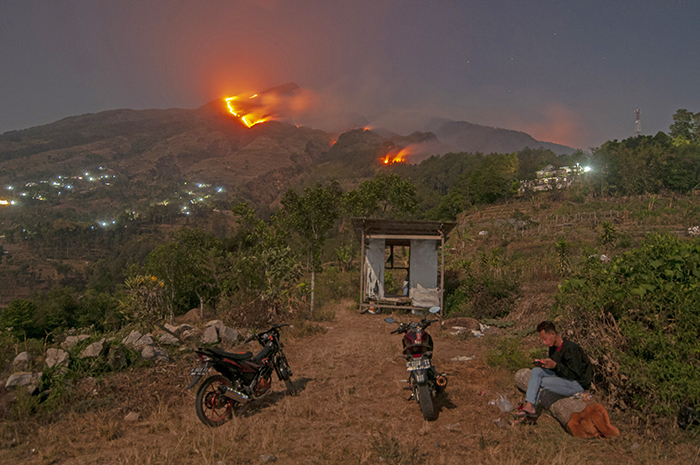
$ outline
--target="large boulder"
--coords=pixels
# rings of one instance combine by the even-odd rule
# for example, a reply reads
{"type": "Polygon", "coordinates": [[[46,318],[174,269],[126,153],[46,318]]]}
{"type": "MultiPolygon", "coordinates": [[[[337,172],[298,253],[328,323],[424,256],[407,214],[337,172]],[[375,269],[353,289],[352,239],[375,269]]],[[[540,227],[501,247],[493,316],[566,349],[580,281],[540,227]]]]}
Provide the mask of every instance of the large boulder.
{"type": "Polygon", "coordinates": [[[126,346],[131,346],[133,347],[138,340],[142,337],[141,333],[135,330],[132,330],[130,334],[122,340],[122,344],[126,346]]]}
{"type": "Polygon", "coordinates": [[[65,351],[61,349],[55,348],[49,348],[46,352],[45,363],[48,368],[52,368],[55,366],[68,366],[69,362],[69,354],[65,351]]]}
{"type": "Polygon", "coordinates": [[[219,342],[219,340],[216,326],[212,325],[205,328],[204,332],[200,341],[205,344],[214,344],[219,342]]]}
{"type": "Polygon", "coordinates": [[[174,336],[168,333],[163,333],[158,339],[158,343],[165,345],[180,345],[180,341],[174,336]]]}
{"type": "Polygon", "coordinates": [[[17,367],[27,367],[32,358],[30,353],[26,351],[19,353],[13,360],[13,365],[17,367]]]}
{"type": "Polygon", "coordinates": [[[100,340],[89,345],[83,350],[79,356],[81,358],[96,358],[101,355],[105,348],[105,343],[106,341],[104,337],[100,340]]]}
{"type": "Polygon", "coordinates": [[[152,361],[168,361],[169,359],[167,353],[161,348],[150,345],[146,345],[142,350],[141,355],[144,359],[152,361]]]}
{"type": "Polygon", "coordinates": [[[216,327],[218,333],[221,329],[225,327],[224,323],[220,320],[211,320],[204,325],[205,329],[212,326],[216,327]]]}
{"type": "Polygon", "coordinates": [[[219,331],[219,336],[222,341],[230,344],[234,344],[239,341],[240,335],[237,330],[230,328],[224,325],[219,331]]]}
{"type": "Polygon", "coordinates": [[[139,348],[145,346],[152,345],[155,343],[151,334],[147,334],[142,336],[132,345],[136,348],[139,348]]]}
{"type": "Polygon", "coordinates": [[[42,375],[41,371],[40,373],[25,372],[19,372],[11,375],[8,379],[5,384],[5,389],[14,388],[20,386],[25,386],[34,385],[38,382],[42,375]]]}

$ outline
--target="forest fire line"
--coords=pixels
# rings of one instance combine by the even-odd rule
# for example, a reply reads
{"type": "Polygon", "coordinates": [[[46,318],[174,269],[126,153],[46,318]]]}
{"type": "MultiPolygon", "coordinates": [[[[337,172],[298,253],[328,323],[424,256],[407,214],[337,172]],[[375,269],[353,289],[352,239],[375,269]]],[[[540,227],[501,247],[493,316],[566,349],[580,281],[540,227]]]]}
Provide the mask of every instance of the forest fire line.
{"type": "MultiPolygon", "coordinates": [[[[224,100],[230,113],[240,119],[243,124],[249,128],[257,124],[262,123],[271,119],[270,115],[266,113],[265,107],[257,102],[253,102],[247,103],[242,100],[240,96],[225,97],[224,100]]],[[[248,100],[253,100],[258,98],[258,93],[248,97],[248,100]]]]}
{"type": "Polygon", "coordinates": [[[393,148],[391,151],[381,158],[382,163],[388,165],[388,164],[403,163],[407,162],[406,158],[410,155],[411,151],[407,148],[403,148],[399,150],[393,148]]]}

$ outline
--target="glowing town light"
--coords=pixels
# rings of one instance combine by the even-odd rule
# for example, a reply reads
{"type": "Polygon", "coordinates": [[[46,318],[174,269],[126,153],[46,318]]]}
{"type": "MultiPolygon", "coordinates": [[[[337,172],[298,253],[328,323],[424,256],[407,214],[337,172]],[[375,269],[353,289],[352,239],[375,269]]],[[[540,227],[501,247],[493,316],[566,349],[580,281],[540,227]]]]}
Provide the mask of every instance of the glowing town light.
{"type": "Polygon", "coordinates": [[[13,186],[7,186],[8,191],[9,190],[13,190],[13,186]]]}
{"type": "Polygon", "coordinates": [[[220,193],[224,191],[224,188],[222,187],[220,187],[215,190],[217,191],[215,192],[220,193]]]}
{"type": "Polygon", "coordinates": [[[6,200],[0,199],[0,206],[3,205],[9,205],[10,203],[10,202],[6,200]]]}
{"type": "Polygon", "coordinates": [[[592,171],[592,167],[588,166],[587,166],[583,168],[584,172],[588,172],[592,171]]]}

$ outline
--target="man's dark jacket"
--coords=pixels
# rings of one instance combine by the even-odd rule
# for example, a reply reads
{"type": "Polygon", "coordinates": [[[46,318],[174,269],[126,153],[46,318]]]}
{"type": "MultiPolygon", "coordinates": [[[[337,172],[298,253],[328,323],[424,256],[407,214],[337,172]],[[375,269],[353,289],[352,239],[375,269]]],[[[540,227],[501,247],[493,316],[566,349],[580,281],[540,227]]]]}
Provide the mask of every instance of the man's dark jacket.
{"type": "Polygon", "coordinates": [[[562,347],[558,352],[555,346],[549,348],[549,358],[556,362],[556,366],[553,370],[556,374],[559,377],[578,382],[584,390],[590,389],[593,373],[593,368],[589,359],[580,346],[575,343],[564,339],[562,347]]]}

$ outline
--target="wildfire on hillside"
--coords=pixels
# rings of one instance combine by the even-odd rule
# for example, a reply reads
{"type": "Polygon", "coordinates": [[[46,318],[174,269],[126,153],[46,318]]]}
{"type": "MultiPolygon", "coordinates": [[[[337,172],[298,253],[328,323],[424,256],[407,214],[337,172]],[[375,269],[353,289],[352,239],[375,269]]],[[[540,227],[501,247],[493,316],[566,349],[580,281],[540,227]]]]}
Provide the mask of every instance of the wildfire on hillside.
{"type": "Polygon", "coordinates": [[[411,153],[410,148],[393,147],[388,153],[381,157],[381,162],[386,165],[398,163],[407,163],[407,158],[411,153]]]}
{"type": "Polygon", "coordinates": [[[236,117],[248,128],[264,122],[273,120],[282,121],[296,125],[295,120],[305,113],[312,101],[312,95],[300,88],[294,83],[288,83],[264,91],[251,94],[240,94],[223,98],[227,110],[236,117]]]}
{"type": "Polygon", "coordinates": [[[270,120],[272,117],[268,112],[270,109],[263,104],[257,93],[249,97],[237,96],[228,97],[224,98],[229,111],[233,115],[239,118],[243,124],[249,128],[257,124],[270,120]]]}

